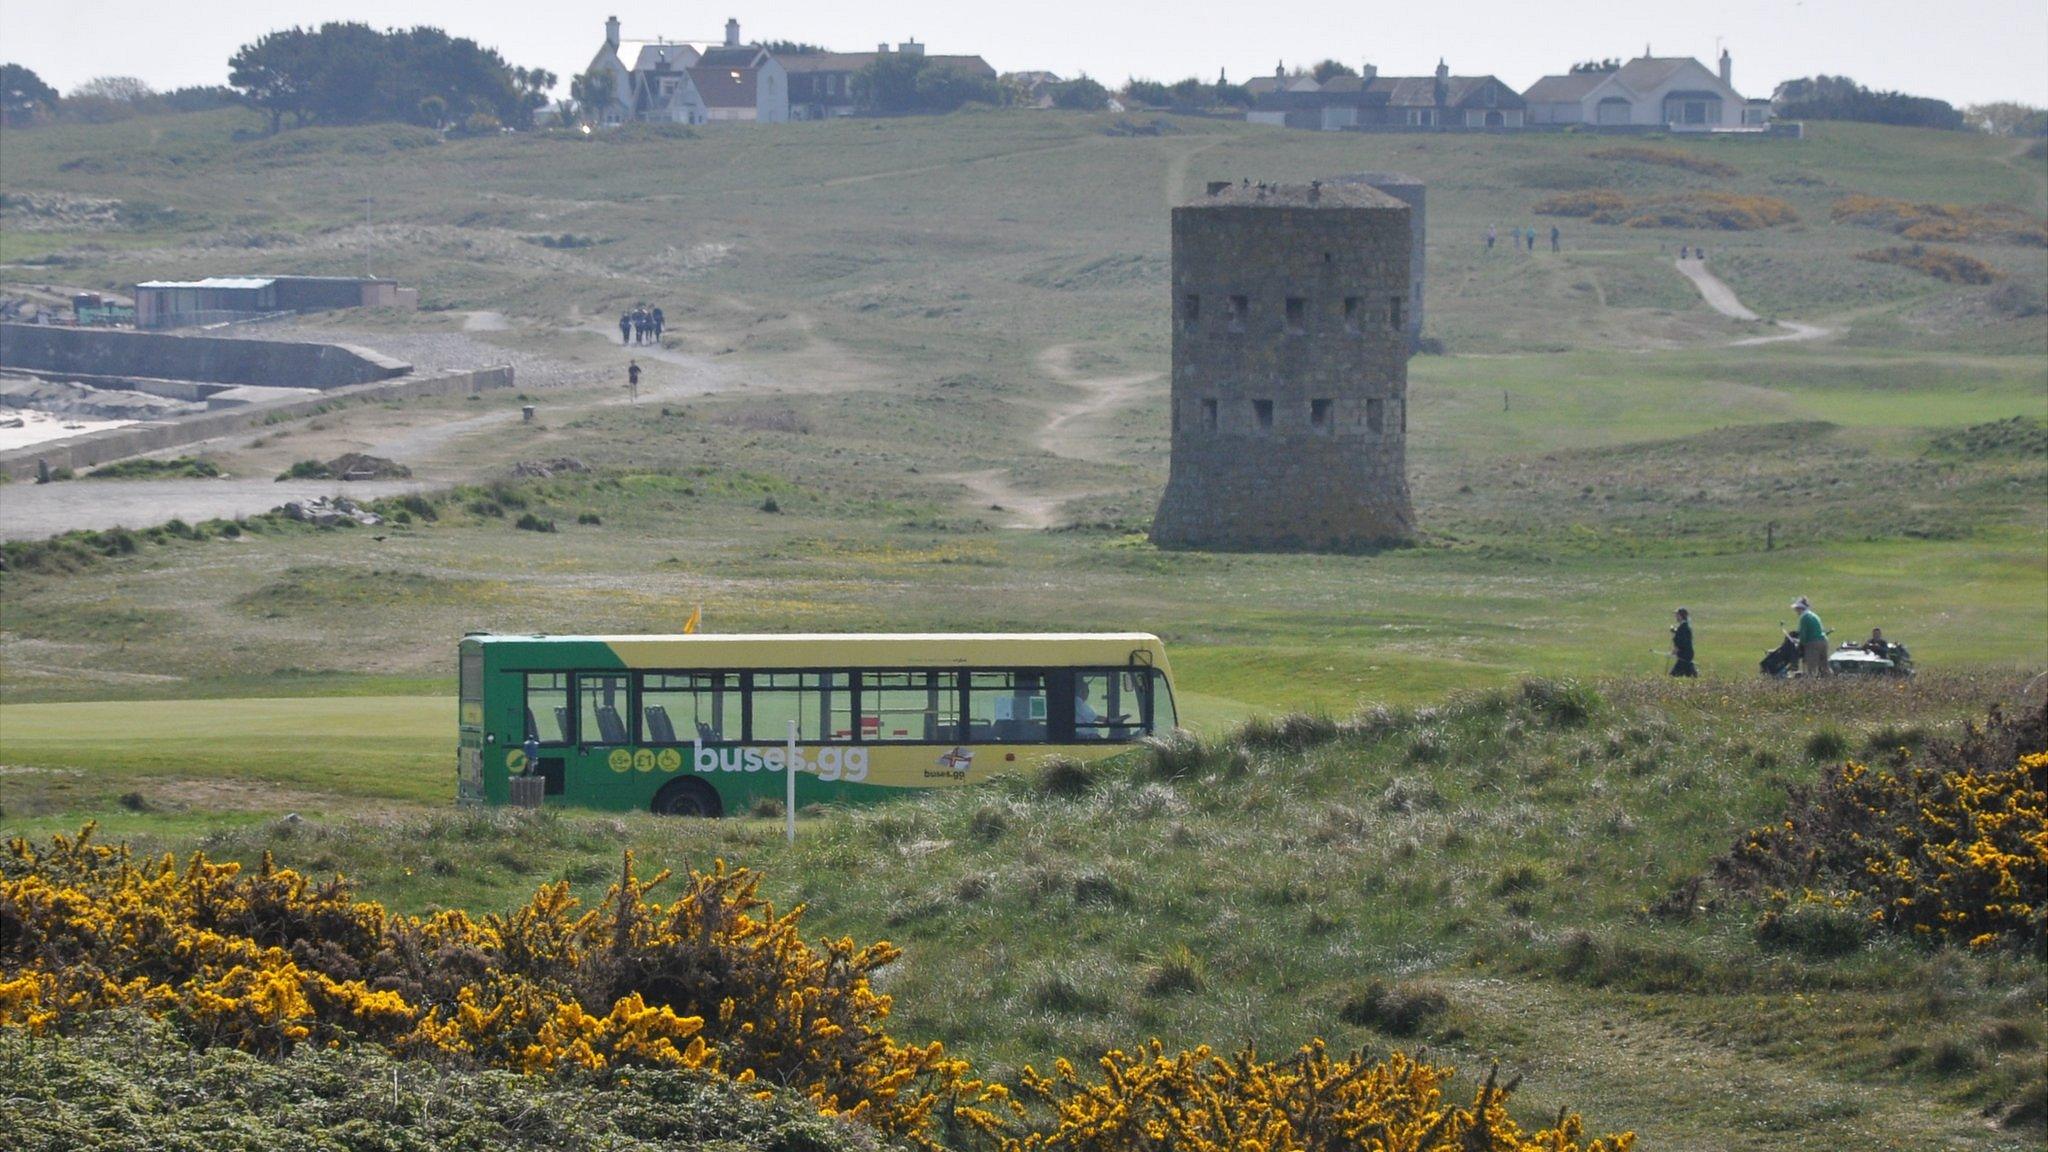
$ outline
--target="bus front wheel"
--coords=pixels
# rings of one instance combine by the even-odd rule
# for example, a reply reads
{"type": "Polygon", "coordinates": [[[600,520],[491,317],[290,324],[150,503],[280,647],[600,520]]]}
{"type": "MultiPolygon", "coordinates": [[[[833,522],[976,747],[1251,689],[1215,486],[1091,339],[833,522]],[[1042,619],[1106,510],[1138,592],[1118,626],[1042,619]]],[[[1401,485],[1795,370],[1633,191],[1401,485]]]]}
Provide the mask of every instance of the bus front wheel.
{"type": "Polygon", "coordinates": [[[658,793],[650,806],[654,814],[668,816],[716,818],[722,814],[722,806],[716,791],[700,780],[686,778],[673,781],[658,793]]]}

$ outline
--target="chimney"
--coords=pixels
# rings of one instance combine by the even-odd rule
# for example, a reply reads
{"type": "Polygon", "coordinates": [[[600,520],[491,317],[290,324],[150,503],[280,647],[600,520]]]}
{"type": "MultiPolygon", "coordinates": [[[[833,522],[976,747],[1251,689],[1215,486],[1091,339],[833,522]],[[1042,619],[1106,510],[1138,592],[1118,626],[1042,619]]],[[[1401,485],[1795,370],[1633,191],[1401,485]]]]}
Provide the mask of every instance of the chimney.
{"type": "Polygon", "coordinates": [[[1732,88],[1732,57],[1725,47],[1719,58],[1719,71],[1720,79],[1723,84],[1732,88]]]}
{"type": "Polygon", "coordinates": [[[610,16],[605,23],[607,46],[614,50],[618,48],[621,42],[621,27],[619,19],[615,16],[610,16]]]}
{"type": "Polygon", "coordinates": [[[1450,73],[1446,62],[1441,57],[1435,73],[1437,80],[1442,81],[1447,80],[1450,73]]]}
{"type": "Polygon", "coordinates": [[[726,47],[737,47],[741,45],[739,21],[735,18],[729,18],[725,27],[725,38],[724,43],[726,47]]]}
{"type": "Polygon", "coordinates": [[[878,55],[886,55],[890,53],[890,45],[886,42],[882,42],[878,44],[877,51],[878,55]]]}
{"type": "Polygon", "coordinates": [[[924,46],[913,38],[898,44],[898,53],[907,56],[924,56],[924,46]]]}
{"type": "Polygon", "coordinates": [[[1375,81],[1378,75],[1378,70],[1376,65],[1369,63],[1362,65],[1361,74],[1362,82],[1368,85],[1375,81]]]}

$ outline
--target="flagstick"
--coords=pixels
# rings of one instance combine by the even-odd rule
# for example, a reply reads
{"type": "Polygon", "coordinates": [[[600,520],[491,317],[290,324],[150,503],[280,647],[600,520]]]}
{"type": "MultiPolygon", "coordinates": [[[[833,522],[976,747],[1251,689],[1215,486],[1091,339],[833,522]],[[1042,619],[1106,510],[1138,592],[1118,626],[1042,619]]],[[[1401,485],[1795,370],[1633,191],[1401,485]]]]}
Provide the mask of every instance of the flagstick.
{"type": "Polygon", "coordinates": [[[796,776],[798,759],[797,740],[797,722],[792,718],[788,728],[788,750],[786,760],[786,841],[793,845],[796,832],[796,776]]]}

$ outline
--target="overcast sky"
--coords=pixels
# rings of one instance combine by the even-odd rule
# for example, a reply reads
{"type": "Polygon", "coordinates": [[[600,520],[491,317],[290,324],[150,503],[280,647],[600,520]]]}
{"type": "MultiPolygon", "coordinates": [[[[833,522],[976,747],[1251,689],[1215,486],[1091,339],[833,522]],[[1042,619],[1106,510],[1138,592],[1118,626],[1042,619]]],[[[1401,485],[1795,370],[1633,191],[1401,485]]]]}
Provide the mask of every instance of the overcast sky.
{"type": "Polygon", "coordinates": [[[619,15],[627,38],[717,39],[728,16],[739,18],[746,39],[798,39],[852,52],[916,36],[934,52],[980,54],[1000,71],[1047,69],[1065,76],[1084,71],[1114,86],[1131,75],[1168,80],[1192,74],[1211,80],[1223,68],[1235,82],[1270,72],[1277,61],[1306,64],[1331,56],[1355,66],[1370,61],[1388,75],[1427,74],[1442,56],[1458,74],[1495,74],[1517,90],[1579,59],[1685,54],[1711,63],[1722,43],[1733,53],[1735,87],[1747,96],[1766,96],[1780,80],[1823,72],[1964,104],[2008,98],[2048,106],[2048,0],[1721,0],[1717,3],[1538,3],[1531,0],[1468,0],[1455,4],[1196,0],[1120,4],[1073,0],[995,4],[940,0],[887,0],[865,4],[808,0],[730,0],[718,6],[612,0],[587,5],[553,0],[497,0],[489,5],[443,0],[94,0],[90,4],[0,0],[0,59],[25,64],[62,92],[97,75],[134,75],[159,88],[225,82],[226,61],[238,46],[278,27],[349,19],[381,27],[431,24],[497,49],[512,63],[546,68],[566,78],[584,68],[601,43],[605,16],[619,15]]]}

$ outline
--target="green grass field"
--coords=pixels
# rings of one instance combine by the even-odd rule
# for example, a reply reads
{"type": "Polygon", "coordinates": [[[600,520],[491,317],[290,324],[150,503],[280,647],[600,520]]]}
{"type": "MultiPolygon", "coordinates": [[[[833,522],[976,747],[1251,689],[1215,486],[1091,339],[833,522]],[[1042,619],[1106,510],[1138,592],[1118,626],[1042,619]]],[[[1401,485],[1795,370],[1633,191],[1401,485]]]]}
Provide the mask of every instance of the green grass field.
{"type": "Polygon", "coordinates": [[[2048,171],[1989,137],[1821,124],[1803,141],[1652,141],[1725,160],[1739,175],[1719,178],[1589,156],[1611,142],[1577,137],[1325,136],[1189,118],[1157,139],[1109,136],[1107,119],[1021,112],[610,137],[439,140],[408,129],[307,130],[263,139],[235,112],[8,134],[6,193],[122,201],[111,223],[81,225],[7,201],[0,281],[104,288],[155,277],[270,271],[388,274],[421,286],[427,312],[315,317],[301,327],[358,342],[455,339],[467,309],[505,314],[508,330],[466,337],[484,354],[554,366],[512,395],[346,408],[203,450],[227,474],[269,478],[296,460],[385,442],[421,445],[403,463],[458,489],[375,533],[258,521],[155,536],[109,558],[10,544],[0,584],[0,835],[63,832],[91,819],[137,843],[347,871],[396,908],[502,908],[553,877],[594,895],[627,847],[676,868],[724,857],[763,867],[779,900],[807,900],[820,930],[904,942],[898,1021],[1000,1070],[1146,1038],[1286,1048],[1313,1034],[1377,1046],[1422,1044],[1470,1069],[1496,1057],[1526,1076],[1530,1114],[1568,1104],[1657,1148],[2029,1147],[2036,1136],[1980,1116],[2024,1097],[2040,1059],[2041,962],[1878,943],[1848,958],[1766,951],[1744,905],[1675,925],[1640,914],[1813,777],[1805,741],[1833,729],[1859,750],[1883,728],[1943,729],[1984,710],[2048,664],[2048,387],[2048,255],[2013,243],[1959,245],[2005,273],[1999,285],[1963,288],[1854,258],[1899,238],[1829,216],[1847,193],[2042,209],[2048,171]],[[1040,797],[1027,781],[809,821],[794,851],[766,823],[454,815],[453,644],[464,630],[673,631],[700,604],[710,631],[1148,629],[1167,638],[1190,725],[1219,740],[1250,716],[1395,708],[1377,735],[1302,751],[1259,750],[1234,771],[1171,784],[1123,769],[1079,801],[1040,797]],[[1143,535],[1166,475],[1167,208],[1215,178],[1304,179],[1366,169],[1406,170],[1430,183],[1429,331],[1447,351],[1411,362],[1410,457],[1418,546],[1364,557],[1161,553],[1143,535]],[[1784,198],[1800,221],[1758,233],[1633,229],[1564,220],[1564,253],[1484,253],[1485,228],[1544,225],[1539,200],[1593,187],[1639,196],[1713,190],[1784,198]],[[1757,681],[1754,664],[1801,593],[1844,638],[1878,626],[1915,650],[1918,684],[1802,689],[1757,681]],[[1764,330],[1710,312],[1670,261],[1679,244],[1709,244],[1717,273],[1756,311],[1831,329],[1813,342],[1732,347],[1764,330]],[[615,403],[624,359],[603,321],[640,298],[666,304],[673,330],[637,408],[615,403]],[[1442,989],[1450,1014],[1414,1036],[1345,1023],[1343,1009],[1373,979],[1442,989]],[[1605,700],[1589,727],[1556,727],[1508,702],[1529,676],[1593,682],[1605,700]],[[1680,603],[1694,610],[1704,680],[1666,684],[1666,625],[1680,603]],[[1200,961],[1193,992],[1143,991],[1179,949],[1200,961]],[[590,463],[587,474],[515,480],[511,462],[566,456],[590,463]],[[1142,381],[1080,419],[1058,419],[1127,377],[1142,381]],[[568,231],[595,243],[568,250],[535,243],[568,231]]]}

